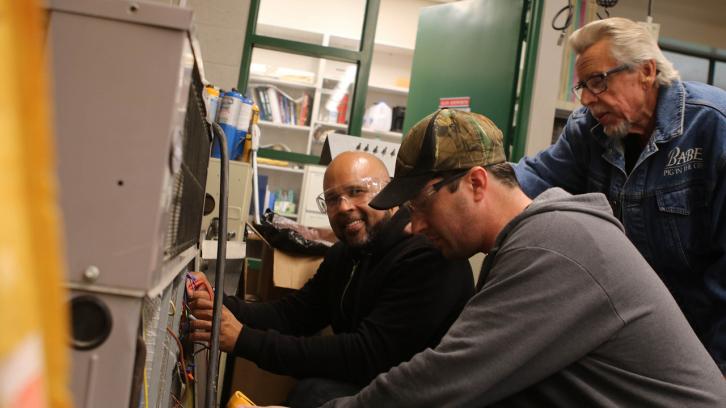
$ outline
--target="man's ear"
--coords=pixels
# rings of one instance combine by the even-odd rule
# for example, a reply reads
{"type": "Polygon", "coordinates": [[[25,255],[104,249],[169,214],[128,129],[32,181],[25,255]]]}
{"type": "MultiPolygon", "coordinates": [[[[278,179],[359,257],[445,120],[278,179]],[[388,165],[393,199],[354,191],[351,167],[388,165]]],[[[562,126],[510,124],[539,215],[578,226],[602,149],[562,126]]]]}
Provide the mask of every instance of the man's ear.
{"type": "Polygon", "coordinates": [[[642,63],[642,71],[641,69],[642,81],[648,86],[652,86],[656,81],[657,71],[656,64],[655,60],[649,60],[642,63]]]}
{"type": "Polygon", "coordinates": [[[484,168],[480,167],[473,167],[470,171],[465,177],[465,179],[470,185],[472,189],[475,201],[481,200],[484,196],[485,191],[488,187],[488,174],[484,168]]]}

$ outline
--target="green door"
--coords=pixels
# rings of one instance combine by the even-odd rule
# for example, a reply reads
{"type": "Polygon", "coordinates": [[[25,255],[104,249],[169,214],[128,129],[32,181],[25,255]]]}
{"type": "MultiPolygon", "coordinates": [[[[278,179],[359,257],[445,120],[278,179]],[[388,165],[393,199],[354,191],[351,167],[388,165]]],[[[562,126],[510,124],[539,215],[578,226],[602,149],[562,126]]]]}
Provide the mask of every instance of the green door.
{"type": "Polygon", "coordinates": [[[423,8],[420,14],[404,128],[404,132],[428,114],[438,109],[441,98],[470,97],[470,110],[490,117],[504,133],[506,146],[510,146],[513,135],[513,119],[517,84],[520,50],[525,33],[525,15],[524,0],[470,0],[423,8]]]}

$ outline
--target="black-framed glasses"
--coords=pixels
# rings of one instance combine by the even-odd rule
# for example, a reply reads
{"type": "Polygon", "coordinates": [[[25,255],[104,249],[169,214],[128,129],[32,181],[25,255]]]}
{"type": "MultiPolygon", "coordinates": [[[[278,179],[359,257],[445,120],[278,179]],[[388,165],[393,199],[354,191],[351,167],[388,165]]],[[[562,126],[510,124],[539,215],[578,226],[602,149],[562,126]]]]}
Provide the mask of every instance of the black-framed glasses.
{"type": "Polygon", "coordinates": [[[415,198],[404,203],[403,206],[412,214],[417,211],[423,211],[433,195],[437,193],[441,188],[458,180],[468,173],[469,169],[458,171],[450,174],[439,181],[431,185],[415,198]]]}
{"type": "Polygon", "coordinates": [[[584,80],[579,81],[572,89],[573,94],[577,97],[578,100],[581,100],[583,90],[586,89],[593,95],[597,95],[603,93],[608,89],[607,78],[612,75],[629,69],[631,65],[623,64],[605,72],[594,74],[584,80]]]}
{"type": "Polygon", "coordinates": [[[326,190],[316,198],[316,202],[320,211],[325,214],[329,208],[335,208],[344,200],[350,204],[354,204],[358,205],[368,203],[387,183],[387,181],[382,181],[376,178],[366,177],[359,180],[343,185],[330,188],[326,190]]]}

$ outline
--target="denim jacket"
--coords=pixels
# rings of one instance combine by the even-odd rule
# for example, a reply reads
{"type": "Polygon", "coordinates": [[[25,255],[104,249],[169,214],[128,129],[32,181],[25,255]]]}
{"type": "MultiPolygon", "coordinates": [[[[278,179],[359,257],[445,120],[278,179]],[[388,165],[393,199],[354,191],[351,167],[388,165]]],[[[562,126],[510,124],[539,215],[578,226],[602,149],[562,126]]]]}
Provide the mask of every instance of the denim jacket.
{"type": "Polygon", "coordinates": [[[669,87],[660,87],[656,109],[655,129],[637,161],[630,175],[626,174],[622,142],[609,139],[585,106],[573,112],[557,142],[532,158],[523,158],[514,168],[524,192],[532,198],[553,185],[573,193],[600,192],[606,195],[616,215],[624,225],[626,234],[661,278],[674,296],[694,330],[722,370],[726,374],[726,91],[700,83],[674,81],[669,87]]]}

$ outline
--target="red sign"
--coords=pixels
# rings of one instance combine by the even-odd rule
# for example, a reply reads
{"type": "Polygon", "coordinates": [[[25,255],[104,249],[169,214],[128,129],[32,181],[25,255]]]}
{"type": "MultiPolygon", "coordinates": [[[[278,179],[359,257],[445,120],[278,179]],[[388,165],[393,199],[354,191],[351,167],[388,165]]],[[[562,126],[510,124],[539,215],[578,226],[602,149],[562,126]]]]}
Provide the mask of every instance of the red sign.
{"type": "Polygon", "coordinates": [[[470,99],[472,98],[468,97],[452,97],[440,98],[439,104],[439,108],[449,108],[462,110],[466,111],[470,111],[470,99]]]}

